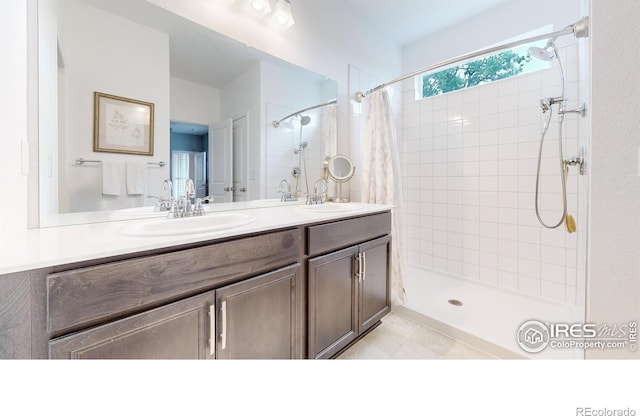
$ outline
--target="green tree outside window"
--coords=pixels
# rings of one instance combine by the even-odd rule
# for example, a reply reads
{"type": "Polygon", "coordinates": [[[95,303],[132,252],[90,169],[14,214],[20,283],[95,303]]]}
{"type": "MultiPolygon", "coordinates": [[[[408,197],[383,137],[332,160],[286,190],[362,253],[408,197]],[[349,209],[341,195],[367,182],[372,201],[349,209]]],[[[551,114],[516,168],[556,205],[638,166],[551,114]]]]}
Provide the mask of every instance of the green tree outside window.
{"type": "Polygon", "coordinates": [[[521,55],[511,50],[507,50],[493,55],[433,73],[427,74],[423,76],[423,82],[422,97],[424,98],[436,95],[482,84],[489,82],[507,78],[520,74],[527,63],[531,61],[531,57],[527,54],[521,55]]]}

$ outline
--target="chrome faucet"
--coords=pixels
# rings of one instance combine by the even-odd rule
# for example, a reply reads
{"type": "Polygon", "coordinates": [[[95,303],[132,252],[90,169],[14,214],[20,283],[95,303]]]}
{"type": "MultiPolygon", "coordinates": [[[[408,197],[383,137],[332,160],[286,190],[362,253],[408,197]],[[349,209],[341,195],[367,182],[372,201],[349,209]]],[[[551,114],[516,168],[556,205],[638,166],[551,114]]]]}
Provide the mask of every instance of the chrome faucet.
{"type": "Polygon", "coordinates": [[[298,200],[297,197],[292,195],[290,182],[286,179],[282,179],[279,185],[279,190],[278,192],[282,194],[281,197],[281,202],[296,201],[298,200]],[[287,191],[281,191],[283,183],[287,185],[287,191]]]}
{"type": "Polygon", "coordinates": [[[195,186],[192,179],[188,178],[185,182],[185,205],[184,209],[186,213],[191,213],[193,210],[193,199],[196,194],[195,186]]]}
{"type": "Polygon", "coordinates": [[[161,193],[164,193],[168,188],[170,198],[172,194],[172,181],[168,179],[165,179],[162,184],[161,191],[161,193]]]}
{"type": "Polygon", "coordinates": [[[328,186],[326,180],[322,179],[318,179],[314,184],[314,190],[312,195],[307,196],[306,204],[309,205],[323,204],[326,198],[326,194],[328,190],[328,186]],[[318,185],[324,186],[322,192],[318,192],[318,185]]]}
{"type": "Polygon", "coordinates": [[[173,200],[167,218],[179,218],[195,216],[200,216],[205,214],[205,210],[203,206],[203,200],[213,200],[213,197],[197,198],[194,204],[193,200],[196,194],[195,186],[192,179],[188,178],[185,182],[185,193],[183,197],[178,200],[173,200]]]}
{"type": "Polygon", "coordinates": [[[166,211],[170,210],[173,204],[172,189],[172,183],[170,179],[165,179],[162,184],[161,191],[159,196],[152,195],[148,195],[147,198],[155,198],[157,201],[153,211],[166,211]],[[168,189],[168,197],[164,196],[168,189]]]}

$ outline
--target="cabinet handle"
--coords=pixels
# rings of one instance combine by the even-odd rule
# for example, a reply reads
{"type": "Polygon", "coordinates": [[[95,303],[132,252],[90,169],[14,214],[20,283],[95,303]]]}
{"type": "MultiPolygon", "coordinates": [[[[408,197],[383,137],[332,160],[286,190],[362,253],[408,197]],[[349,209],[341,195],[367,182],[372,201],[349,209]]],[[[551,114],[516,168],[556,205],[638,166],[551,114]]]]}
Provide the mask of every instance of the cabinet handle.
{"type": "Polygon", "coordinates": [[[362,252],[361,254],[362,258],[362,262],[363,266],[362,270],[362,279],[363,281],[366,280],[366,252],[362,252]]]}
{"type": "Polygon", "coordinates": [[[363,268],[362,261],[362,253],[358,253],[357,257],[358,265],[358,271],[356,275],[357,275],[359,283],[362,279],[362,272],[363,268]]]}
{"type": "Polygon", "coordinates": [[[209,309],[210,329],[210,336],[209,341],[210,355],[214,355],[215,353],[215,316],[216,310],[215,303],[214,305],[210,305],[209,309]]]}
{"type": "Polygon", "coordinates": [[[222,316],[221,318],[222,322],[221,341],[221,348],[222,350],[226,349],[226,340],[227,336],[226,331],[227,323],[227,319],[226,315],[227,315],[226,301],[223,301],[221,305],[221,312],[222,316]]]}

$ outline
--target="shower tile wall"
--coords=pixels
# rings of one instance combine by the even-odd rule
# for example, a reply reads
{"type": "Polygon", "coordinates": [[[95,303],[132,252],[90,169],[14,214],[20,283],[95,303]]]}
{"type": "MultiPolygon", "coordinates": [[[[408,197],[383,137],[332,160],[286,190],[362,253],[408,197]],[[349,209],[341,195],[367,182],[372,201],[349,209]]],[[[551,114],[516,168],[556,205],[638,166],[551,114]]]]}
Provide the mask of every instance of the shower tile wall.
{"type": "MultiPolygon", "coordinates": [[[[568,234],[564,228],[546,229],[539,225],[534,210],[534,196],[538,148],[543,116],[540,109],[539,98],[560,95],[560,79],[557,68],[552,68],[426,99],[416,100],[414,82],[408,81],[404,83],[401,157],[403,170],[403,185],[406,204],[405,219],[409,264],[500,287],[569,304],[583,303],[580,297],[584,290],[584,278],[578,279],[578,238],[583,239],[586,197],[578,184],[577,168],[571,168],[567,186],[568,209],[580,227],[577,233],[568,234]]],[[[547,223],[557,223],[561,213],[562,203],[557,142],[557,119],[555,113],[544,146],[541,176],[541,214],[547,223]]],[[[560,48],[567,78],[568,109],[578,106],[578,47],[574,40],[560,48]]],[[[576,156],[579,140],[578,115],[566,115],[563,132],[566,158],[576,156]]]]}

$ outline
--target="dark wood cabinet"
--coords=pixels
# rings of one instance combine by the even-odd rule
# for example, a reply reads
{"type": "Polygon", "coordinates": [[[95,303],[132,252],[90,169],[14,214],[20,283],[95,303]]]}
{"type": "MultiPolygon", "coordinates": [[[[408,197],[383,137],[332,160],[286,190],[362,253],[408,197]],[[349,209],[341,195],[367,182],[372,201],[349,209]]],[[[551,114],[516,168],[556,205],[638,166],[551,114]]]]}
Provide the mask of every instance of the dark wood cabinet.
{"type": "Polygon", "coordinates": [[[298,288],[300,284],[300,265],[296,264],[287,268],[246,280],[217,290],[216,300],[217,304],[217,359],[282,359],[301,358],[303,351],[298,331],[303,314],[298,288]]]}
{"type": "Polygon", "coordinates": [[[390,311],[390,288],[389,284],[390,272],[390,254],[391,236],[386,236],[363,244],[359,245],[362,265],[364,270],[361,271],[359,305],[359,333],[362,333],[371,327],[390,311]]]}
{"type": "Polygon", "coordinates": [[[211,340],[212,319],[210,314],[215,308],[215,292],[211,291],[185,300],[180,301],[126,318],[60,338],[49,342],[49,357],[68,359],[197,359],[214,358],[211,340]]]}
{"type": "Polygon", "coordinates": [[[330,358],[334,356],[373,326],[390,311],[389,274],[389,258],[391,237],[387,235],[364,243],[308,260],[309,287],[308,352],[309,358],[330,358]]]}
{"type": "Polygon", "coordinates": [[[300,297],[298,291],[300,283],[300,265],[296,264],[283,269],[261,275],[199,295],[123,319],[53,340],[49,344],[49,358],[88,359],[208,359],[212,358],[277,359],[301,358],[303,349],[299,339],[299,322],[302,318],[300,297]]]}
{"type": "Polygon", "coordinates": [[[355,246],[308,260],[309,294],[308,342],[308,358],[329,358],[353,341],[357,337],[358,331],[358,283],[356,265],[359,247],[355,246]]]}

